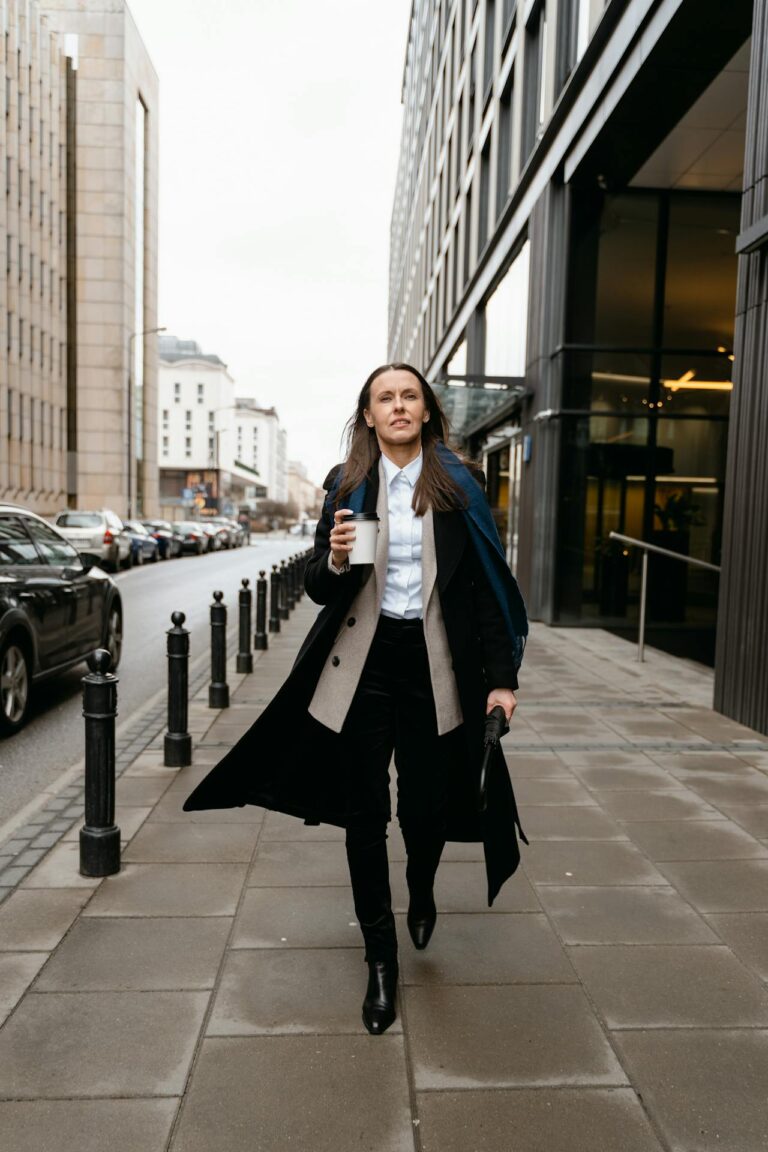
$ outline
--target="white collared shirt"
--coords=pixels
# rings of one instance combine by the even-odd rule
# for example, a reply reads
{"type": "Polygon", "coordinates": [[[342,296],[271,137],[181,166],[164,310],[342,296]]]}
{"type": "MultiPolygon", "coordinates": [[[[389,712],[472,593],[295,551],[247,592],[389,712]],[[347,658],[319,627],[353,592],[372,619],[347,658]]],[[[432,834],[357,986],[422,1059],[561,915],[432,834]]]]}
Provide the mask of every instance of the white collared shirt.
{"type": "Polygon", "coordinates": [[[381,609],[383,615],[412,619],[422,617],[422,518],[417,516],[412,507],[413,492],[422,468],[423,457],[421,453],[402,470],[382,453],[382,458],[387,484],[389,535],[389,545],[386,580],[381,609]]]}

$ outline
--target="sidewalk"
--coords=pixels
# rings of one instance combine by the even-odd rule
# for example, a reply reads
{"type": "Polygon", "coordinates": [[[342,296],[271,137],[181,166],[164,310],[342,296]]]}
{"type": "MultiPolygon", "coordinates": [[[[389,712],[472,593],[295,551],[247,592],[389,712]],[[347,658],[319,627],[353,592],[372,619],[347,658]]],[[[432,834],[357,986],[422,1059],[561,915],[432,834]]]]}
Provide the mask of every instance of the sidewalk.
{"type": "Polygon", "coordinates": [[[711,711],[711,672],[649,649],[646,665],[636,665],[634,647],[603,632],[533,626],[507,754],[530,847],[522,846],[523,865],[488,911],[480,846],[447,845],[437,882],[438,924],[428,950],[416,954],[407,935],[403,843],[393,825],[389,845],[401,951],[400,1011],[396,1024],[381,1038],[368,1036],[359,1017],[366,972],[351,900],[341,831],[250,808],[185,815],[182,800],[264,706],[287,673],[316,609],[305,597],[247,678],[230,673],[232,708],[209,712],[204,691],[190,705],[195,765],[179,771],[163,768],[160,737],[118,778],[118,822],[126,841],[121,874],[98,882],[78,876],[78,819],[0,907],[0,1147],[5,1152],[267,1152],[299,1148],[314,1152],[758,1152],[768,1147],[768,740],[711,711]]]}

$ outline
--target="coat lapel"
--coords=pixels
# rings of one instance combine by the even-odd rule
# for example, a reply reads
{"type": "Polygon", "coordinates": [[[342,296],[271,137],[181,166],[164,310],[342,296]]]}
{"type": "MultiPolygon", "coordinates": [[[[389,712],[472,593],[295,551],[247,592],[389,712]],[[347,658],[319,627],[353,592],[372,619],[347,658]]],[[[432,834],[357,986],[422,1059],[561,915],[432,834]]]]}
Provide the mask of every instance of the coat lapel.
{"type": "Polygon", "coordinates": [[[446,588],[458,565],[468,541],[468,535],[464,519],[460,512],[436,511],[433,516],[437,574],[436,578],[438,587],[441,592],[446,588]]]}

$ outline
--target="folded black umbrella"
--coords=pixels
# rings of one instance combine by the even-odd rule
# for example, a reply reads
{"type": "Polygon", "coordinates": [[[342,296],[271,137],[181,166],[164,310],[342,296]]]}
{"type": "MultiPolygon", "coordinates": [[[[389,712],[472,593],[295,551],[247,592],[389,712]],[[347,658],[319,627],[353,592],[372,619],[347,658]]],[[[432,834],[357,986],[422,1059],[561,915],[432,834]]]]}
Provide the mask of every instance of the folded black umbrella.
{"type": "Polygon", "coordinates": [[[482,813],[486,811],[487,805],[487,773],[493,751],[498,745],[500,738],[508,729],[505,711],[501,706],[497,704],[487,716],[485,722],[484,744],[485,750],[481,767],[478,792],[478,811],[482,813]]]}

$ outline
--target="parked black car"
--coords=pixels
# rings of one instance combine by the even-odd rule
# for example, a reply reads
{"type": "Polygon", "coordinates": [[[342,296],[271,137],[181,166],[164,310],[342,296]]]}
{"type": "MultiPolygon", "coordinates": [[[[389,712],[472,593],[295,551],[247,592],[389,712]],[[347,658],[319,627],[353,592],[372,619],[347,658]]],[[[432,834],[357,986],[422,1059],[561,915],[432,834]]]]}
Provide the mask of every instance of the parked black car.
{"type": "Polygon", "coordinates": [[[0,503],[0,732],[7,735],[20,730],[28,715],[33,684],[83,661],[94,650],[103,646],[111,652],[113,669],[120,663],[123,631],[123,609],[117,585],[97,564],[100,556],[79,553],[51,524],[23,508],[0,503]]]}
{"type": "Polygon", "coordinates": [[[174,532],[178,533],[182,546],[182,551],[199,555],[208,549],[209,538],[202,530],[198,522],[180,521],[173,524],[174,532]]]}

